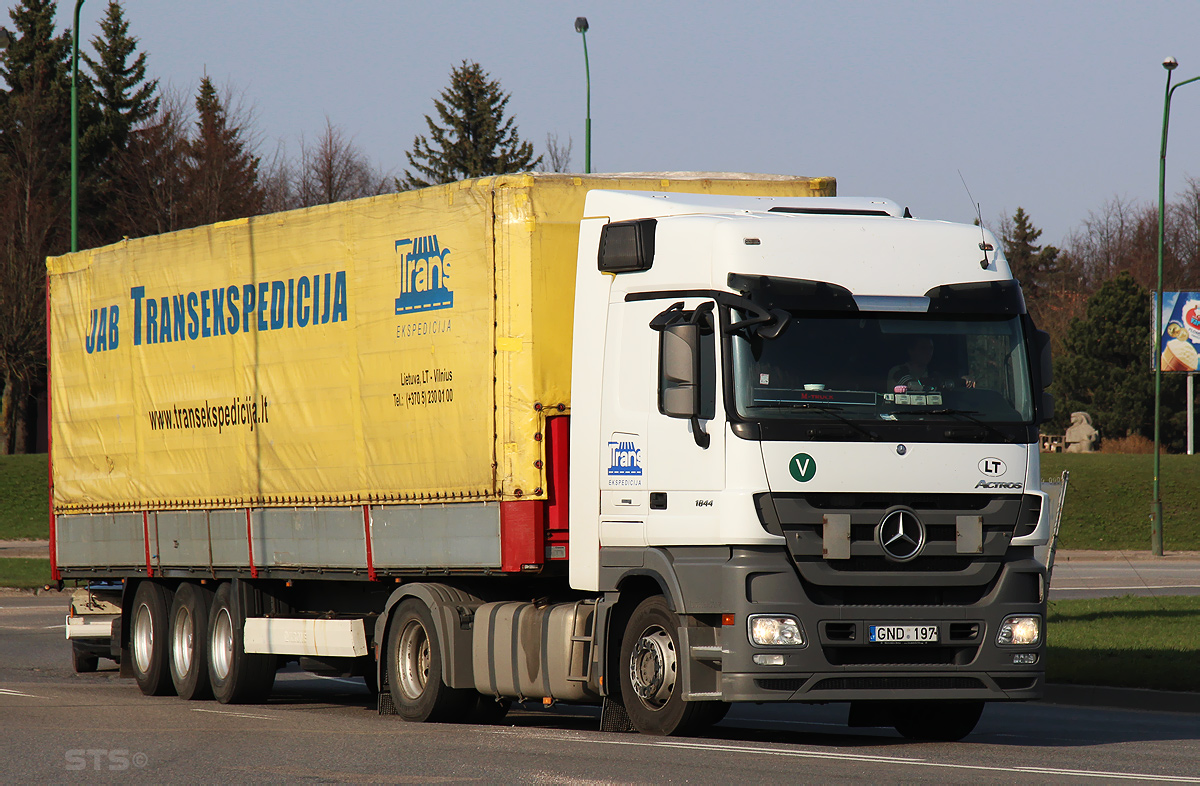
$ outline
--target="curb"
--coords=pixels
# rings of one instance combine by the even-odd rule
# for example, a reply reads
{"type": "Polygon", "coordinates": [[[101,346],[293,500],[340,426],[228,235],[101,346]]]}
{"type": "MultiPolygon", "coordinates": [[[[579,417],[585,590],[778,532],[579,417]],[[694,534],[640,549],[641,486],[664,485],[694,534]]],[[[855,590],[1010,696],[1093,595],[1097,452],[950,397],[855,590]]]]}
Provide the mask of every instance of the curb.
{"type": "Polygon", "coordinates": [[[1041,703],[1047,704],[1163,712],[1200,713],[1200,693],[1064,684],[1047,684],[1041,703]]]}

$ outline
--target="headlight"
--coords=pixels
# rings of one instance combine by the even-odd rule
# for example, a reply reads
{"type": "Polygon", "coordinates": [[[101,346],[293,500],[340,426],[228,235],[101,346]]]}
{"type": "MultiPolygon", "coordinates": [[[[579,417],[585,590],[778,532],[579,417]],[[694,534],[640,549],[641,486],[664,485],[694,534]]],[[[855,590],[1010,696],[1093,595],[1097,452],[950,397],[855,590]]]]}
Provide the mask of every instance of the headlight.
{"type": "Polygon", "coordinates": [[[1009,616],[1004,619],[999,629],[996,641],[997,645],[1008,645],[1031,646],[1039,644],[1041,639],[1040,634],[1041,620],[1040,616],[1009,616]]]}
{"type": "Polygon", "coordinates": [[[799,622],[791,616],[752,615],[749,619],[749,632],[752,643],[759,646],[804,645],[804,636],[799,622]]]}

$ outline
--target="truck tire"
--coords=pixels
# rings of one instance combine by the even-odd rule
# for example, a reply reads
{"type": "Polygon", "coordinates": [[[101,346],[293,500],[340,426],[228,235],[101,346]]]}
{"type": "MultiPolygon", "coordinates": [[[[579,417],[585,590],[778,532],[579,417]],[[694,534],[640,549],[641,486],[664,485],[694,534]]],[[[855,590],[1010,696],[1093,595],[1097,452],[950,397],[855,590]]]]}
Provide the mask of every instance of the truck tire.
{"type": "Polygon", "coordinates": [[[414,722],[452,722],[465,720],[480,694],[470,689],[454,689],[445,684],[442,677],[441,648],[429,609],[421,600],[410,598],[397,606],[388,635],[388,658],[387,667],[389,688],[396,711],[404,720],[414,722]]]}
{"type": "Polygon", "coordinates": [[[980,701],[913,701],[903,703],[893,709],[894,728],[904,737],[915,740],[956,741],[963,739],[973,731],[982,714],[984,703],[980,701]]]}
{"type": "Polygon", "coordinates": [[[686,655],[680,653],[678,637],[678,618],[662,596],[653,596],[641,602],[633,611],[626,626],[621,648],[620,685],[623,702],[631,722],[639,732],[655,735],[686,735],[706,725],[715,714],[705,707],[706,702],[685,702],[678,670],[686,664],[686,655]]]}
{"type": "Polygon", "coordinates": [[[96,672],[98,666],[98,657],[87,650],[78,642],[72,642],[72,661],[74,672],[79,674],[96,672]]]}
{"type": "Polygon", "coordinates": [[[142,693],[146,695],[168,695],[173,692],[169,663],[168,611],[170,604],[170,594],[164,586],[154,581],[141,581],[136,589],[131,615],[129,646],[132,654],[131,663],[134,677],[142,693]]]}
{"type": "MultiPolygon", "coordinates": [[[[246,654],[243,648],[243,637],[245,617],[242,605],[248,601],[237,598],[232,582],[223,582],[216,591],[208,620],[207,651],[208,674],[214,697],[223,704],[261,703],[265,701],[270,694],[275,679],[276,665],[274,656],[263,654],[246,654]]],[[[255,589],[242,582],[238,590],[247,593],[255,593],[255,589]]]]}
{"type": "Polygon", "coordinates": [[[178,696],[186,700],[211,698],[212,694],[208,673],[207,643],[208,639],[208,620],[213,593],[197,583],[184,583],[176,591],[169,618],[170,656],[171,678],[178,696]]]}

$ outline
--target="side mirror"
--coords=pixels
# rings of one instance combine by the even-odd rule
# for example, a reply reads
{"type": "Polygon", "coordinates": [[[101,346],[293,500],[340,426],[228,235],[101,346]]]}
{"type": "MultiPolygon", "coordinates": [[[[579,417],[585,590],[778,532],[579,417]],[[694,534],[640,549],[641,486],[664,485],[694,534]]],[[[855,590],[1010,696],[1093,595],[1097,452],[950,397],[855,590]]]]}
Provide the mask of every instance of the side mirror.
{"type": "Polygon", "coordinates": [[[696,444],[707,449],[711,438],[702,428],[700,420],[715,417],[715,342],[712,315],[714,303],[708,302],[691,311],[683,311],[683,302],[678,302],[656,316],[650,323],[651,328],[660,333],[658,404],[659,412],[669,417],[690,419],[696,444]]]}
{"type": "Polygon", "coordinates": [[[1048,388],[1052,385],[1053,377],[1050,336],[1047,332],[1039,330],[1036,333],[1036,344],[1040,353],[1040,366],[1041,384],[1043,388],[1048,388]]]}
{"type": "Polygon", "coordinates": [[[691,323],[669,325],[663,328],[660,341],[660,367],[659,408],[661,413],[674,418],[691,418],[699,415],[699,326],[691,323]]]}
{"type": "Polygon", "coordinates": [[[1051,421],[1055,416],[1055,408],[1053,395],[1048,392],[1043,391],[1041,401],[1041,410],[1040,415],[1043,422],[1051,421]]]}

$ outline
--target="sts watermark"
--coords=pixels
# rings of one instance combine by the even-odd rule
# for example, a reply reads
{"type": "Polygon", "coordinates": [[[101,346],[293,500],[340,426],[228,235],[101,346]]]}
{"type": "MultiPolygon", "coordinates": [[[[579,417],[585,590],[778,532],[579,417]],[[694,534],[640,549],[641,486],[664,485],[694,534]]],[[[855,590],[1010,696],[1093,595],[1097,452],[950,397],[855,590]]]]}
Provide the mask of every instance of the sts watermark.
{"type": "Polygon", "coordinates": [[[131,752],[127,749],[70,749],[65,752],[65,768],[70,771],[81,771],[85,770],[102,771],[125,771],[136,768],[144,768],[148,763],[148,756],[141,752],[131,752]]]}

